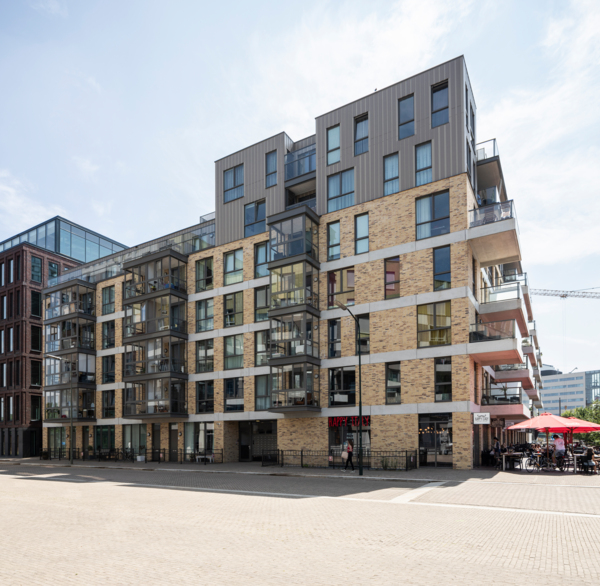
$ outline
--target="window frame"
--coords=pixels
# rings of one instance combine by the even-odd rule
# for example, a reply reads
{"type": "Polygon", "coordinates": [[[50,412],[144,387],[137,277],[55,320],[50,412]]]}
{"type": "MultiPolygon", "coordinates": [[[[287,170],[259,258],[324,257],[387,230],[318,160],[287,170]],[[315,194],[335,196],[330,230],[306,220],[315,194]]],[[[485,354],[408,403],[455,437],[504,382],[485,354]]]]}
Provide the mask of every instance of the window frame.
{"type": "Polygon", "coordinates": [[[446,357],[438,357],[434,359],[434,398],[435,402],[452,402],[452,356],[446,357]],[[444,365],[448,364],[450,367],[449,371],[450,375],[449,374],[450,382],[438,382],[438,372],[437,368],[438,364],[440,365],[444,365]],[[439,387],[449,387],[450,391],[449,392],[439,393],[438,392],[439,387]],[[449,398],[438,399],[438,395],[449,395],[449,398]]]}
{"type": "Polygon", "coordinates": [[[196,260],[195,264],[196,278],[196,293],[211,290],[214,288],[214,259],[212,256],[196,260]],[[198,270],[200,266],[204,266],[204,271],[205,277],[201,278],[198,277],[198,270]]]}
{"type": "Polygon", "coordinates": [[[196,301],[196,333],[210,331],[214,331],[214,298],[208,298],[196,301]],[[201,308],[203,308],[205,317],[201,318],[199,317],[201,308]],[[209,327],[202,327],[201,324],[211,325],[209,327]]]}
{"type": "Polygon", "coordinates": [[[205,339],[196,341],[196,373],[214,372],[214,338],[207,338],[205,339]]]}
{"type": "Polygon", "coordinates": [[[255,399],[255,411],[263,411],[268,410],[271,406],[270,375],[257,375],[254,377],[255,399]],[[266,394],[264,395],[258,393],[259,386],[258,383],[258,379],[265,379],[266,383],[265,386],[266,394]],[[259,400],[263,399],[266,406],[259,406],[259,400]]]}
{"type": "Polygon", "coordinates": [[[349,366],[345,366],[332,368],[328,368],[328,407],[350,407],[356,405],[357,381],[357,367],[353,365],[349,366]],[[336,392],[343,394],[349,397],[353,394],[354,396],[354,400],[352,403],[351,401],[335,403],[332,400],[332,394],[336,392]],[[344,388],[344,384],[345,380],[344,373],[354,371],[354,389],[350,388],[344,388]],[[341,372],[341,389],[335,389],[333,383],[335,381],[335,374],[337,371],[341,372]]]}
{"type": "Polygon", "coordinates": [[[327,203],[328,209],[327,213],[332,213],[355,205],[355,171],[354,166],[350,168],[327,176],[327,203]],[[352,174],[352,191],[344,192],[342,191],[343,187],[343,181],[342,176],[351,172],[352,174]],[[335,178],[339,178],[339,195],[330,198],[330,181],[335,178]],[[352,203],[335,209],[330,209],[330,203],[344,200],[342,199],[351,195],[352,195],[352,203]]]}
{"type": "Polygon", "coordinates": [[[277,149],[269,152],[265,154],[265,188],[268,189],[277,185],[277,149]],[[269,172],[269,156],[274,154],[275,158],[275,171],[269,172]],[[269,178],[274,176],[274,183],[269,183],[270,179],[269,178]]]}
{"type": "Polygon", "coordinates": [[[231,377],[224,379],[223,388],[224,408],[224,412],[231,412],[244,411],[244,377],[231,377]],[[233,389],[234,393],[230,398],[233,399],[242,400],[241,406],[239,403],[235,403],[235,408],[228,408],[228,391],[227,386],[230,381],[234,381],[235,388],[233,389]]]}
{"type": "Polygon", "coordinates": [[[369,119],[368,112],[358,116],[354,118],[354,157],[359,156],[369,151],[369,146],[368,142],[369,136],[369,119]],[[365,137],[357,138],[358,131],[360,123],[367,121],[367,132],[365,137]],[[366,142],[366,149],[359,152],[356,151],[363,147],[361,145],[366,142]]]}
{"type": "Polygon", "coordinates": [[[223,203],[226,204],[236,200],[244,197],[244,163],[241,163],[223,171],[223,203]],[[233,171],[233,185],[230,189],[226,189],[226,185],[225,176],[229,171],[233,171]],[[241,188],[241,195],[227,199],[227,194],[229,193],[236,192],[240,186],[241,188]],[[236,170],[241,167],[242,169],[242,182],[239,184],[236,183],[237,179],[237,174],[236,170]]]}
{"type": "Polygon", "coordinates": [[[447,290],[452,288],[451,279],[451,248],[450,244],[445,246],[432,249],[433,275],[433,291],[438,291],[447,290]],[[448,249],[448,255],[449,271],[444,271],[436,270],[436,252],[441,251],[448,249]],[[442,282],[448,283],[448,286],[436,286],[436,278],[437,274],[443,276],[448,275],[450,280],[442,282]]]}
{"type": "Polygon", "coordinates": [[[244,338],[243,334],[236,334],[238,335],[224,336],[223,341],[224,365],[223,370],[236,370],[244,368],[244,338]],[[229,339],[233,339],[233,346],[234,352],[228,355],[227,350],[227,342],[229,339]],[[241,358],[241,365],[237,366],[228,366],[234,359],[238,359],[241,358]],[[241,339],[241,352],[237,352],[240,346],[236,343],[241,339]]]}
{"type": "Polygon", "coordinates": [[[31,360],[30,365],[31,386],[39,387],[43,387],[43,381],[42,360],[31,360]],[[35,373],[34,370],[34,365],[36,365],[35,368],[35,373]]]}
{"type": "Polygon", "coordinates": [[[244,238],[258,235],[267,231],[266,222],[266,200],[263,199],[244,205],[244,238]],[[253,221],[248,223],[247,224],[246,218],[248,209],[253,208],[253,221]],[[260,230],[260,224],[263,224],[263,229],[259,231],[252,230],[249,234],[248,228],[256,226],[260,230]],[[262,219],[259,219],[259,209],[262,204],[264,213],[262,219]]]}
{"type": "Polygon", "coordinates": [[[326,154],[327,162],[327,166],[329,166],[340,162],[341,158],[341,127],[339,123],[326,129],[326,136],[327,150],[326,154]],[[338,146],[332,149],[330,147],[330,137],[329,132],[334,129],[338,127],[338,146]],[[330,162],[330,154],[337,152],[338,157],[337,160],[330,162]]]}
{"type": "Polygon", "coordinates": [[[254,278],[261,278],[269,276],[268,264],[269,260],[269,253],[270,245],[269,247],[270,239],[262,242],[256,243],[254,246],[254,278]],[[264,246],[265,248],[265,261],[260,263],[258,261],[258,251],[264,246]],[[265,272],[266,273],[262,274],[262,267],[265,267],[265,272]],[[261,270],[258,268],[261,267],[261,270]]]}
{"type": "MultiPolygon", "coordinates": [[[[360,334],[360,338],[358,335],[358,325],[354,319],[355,333],[355,354],[358,355],[359,345],[361,346],[361,356],[370,354],[370,313],[364,314],[356,315],[356,319],[360,321],[366,322],[369,327],[369,331],[365,334],[361,326],[360,334]],[[362,350],[362,346],[366,346],[366,350],[362,350]],[[366,344],[363,344],[363,341],[366,341],[366,344]]],[[[359,324],[362,326],[364,324],[359,324]]]]}
{"type": "Polygon", "coordinates": [[[401,361],[397,361],[393,362],[387,363],[386,362],[385,381],[386,405],[393,405],[402,404],[401,389],[401,361]],[[398,368],[398,386],[390,387],[390,379],[389,375],[390,371],[390,367],[397,364],[398,368]],[[397,394],[397,400],[390,400],[390,392],[397,394]]]}
{"type": "Polygon", "coordinates": [[[260,330],[255,332],[254,343],[255,357],[254,363],[256,367],[268,366],[268,362],[270,358],[270,330],[260,330]],[[259,341],[258,343],[258,338],[264,335],[266,339],[264,345],[265,349],[260,351],[258,349],[259,341]]]}
{"type": "Polygon", "coordinates": [[[447,190],[423,196],[415,199],[415,240],[419,241],[451,233],[450,217],[450,191],[448,190],[447,190]],[[419,227],[433,224],[444,220],[447,220],[447,231],[439,233],[432,234],[433,230],[430,229],[430,235],[426,236],[419,236],[419,227]],[[435,208],[434,203],[434,198],[444,195],[447,197],[447,202],[448,216],[434,217],[435,208]],[[418,223],[418,203],[426,199],[430,199],[430,216],[433,219],[418,223]]]}
{"type": "MultiPolygon", "coordinates": [[[[335,303],[338,295],[346,295],[350,293],[355,293],[355,284],[353,287],[346,290],[342,290],[333,292],[330,291],[331,280],[330,275],[337,273],[341,275],[341,283],[344,284],[344,273],[346,273],[345,283],[348,283],[347,273],[351,271],[353,275],[353,284],[355,280],[355,267],[348,267],[332,271],[327,272],[327,297],[328,309],[336,308],[337,307],[335,303]]],[[[348,306],[355,306],[355,298],[350,301],[348,300],[341,301],[348,306]]],[[[340,282],[340,281],[336,279],[336,283],[340,282]]]]}
{"type": "Polygon", "coordinates": [[[432,141],[428,141],[415,146],[415,185],[416,187],[429,184],[433,182],[433,173],[432,169],[433,163],[433,156],[432,141]],[[428,167],[418,168],[418,149],[429,145],[430,164],[428,167]],[[429,180],[424,182],[419,182],[419,174],[430,170],[429,180]]]}
{"type": "Polygon", "coordinates": [[[43,262],[41,258],[31,255],[31,282],[42,283],[43,281],[43,262]],[[38,276],[38,268],[39,270],[39,279],[35,278],[35,276],[38,276]],[[39,261],[39,266],[34,262],[35,261],[39,261]]]}
{"type": "Polygon", "coordinates": [[[115,390],[107,390],[102,392],[102,418],[106,418],[115,419],[115,390]]]}
{"type": "Polygon", "coordinates": [[[355,255],[365,254],[369,252],[369,213],[367,212],[354,216],[354,231],[355,255]],[[358,237],[358,223],[360,219],[366,217],[367,221],[367,232],[366,236],[358,237]],[[364,242],[366,239],[367,249],[359,253],[359,243],[364,242]]]}
{"type": "Polygon", "coordinates": [[[214,380],[207,381],[196,381],[196,413],[214,413],[214,380]],[[212,399],[211,396],[211,390],[212,392],[212,399]],[[202,390],[201,387],[205,387],[202,390]]]}
{"type": "Polygon", "coordinates": [[[31,290],[31,307],[30,309],[32,317],[42,317],[43,309],[43,303],[42,296],[41,292],[31,290]],[[34,309],[37,305],[39,308],[39,313],[34,313],[34,309]],[[34,296],[38,296],[37,298],[39,299],[38,303],[34,303],[34,296]]]}
{"type": "Polygon", "coordinates": [[[48,265],[48,275],[50,279],[58,277],[59,273],[59,267],[58,263],[50,262],[49,260],[48,265]],[[56,272],[56,274],[52,274],[52,269],[55,268],[56,272]]]}
{"type": "Polygon", "coordinates": [[[327,334],[328,338],[327,345],[327,358],[337,358],[341,357],[341,318],[333,318],[328,320],[327,325],[327,334]],[[338,338],[332,338],[332,331],[334,331],[337,330],[337,334],[338,338]]]}
{"type": "Polygon", "coordinates": [[[102,288],[102,315],[107,315],[115,312],[115,297],[116,293],[115,284],[107,287],[102,288]],[[105,298],[110,299],[106,302],[105,298]]]}
{"type": "Polygon", "coordinates": [[[450,102],[449,85],[448,80],[446,80],[431,86],[431,127],[432,129],[449,123],[449,100],[450,102]],[[434,93],[444,90],[446,90],[446,94],[447,98],[445,106],[434,111],[434,93]],[[434,115],[438,113],[443,112],[445,109],[447,116],[446,121],[434,125],[434,115]]]}
{"type": "Polygon", "coordinates": [[[383,195],[384,197],[395,194],[400,192],[399,174],[399,152],[395,152],[390,154],[383,157],[383,186],[384,184],[383,195]],[[386,178],[386,160],[391,158],[395,157],[397,162],[396,166],[398,171],[398,173],[395,177],[386,178]],[[397,189],[386,194],[386,185],[393,183],[395,181],[397,185],[397,189]]]}
{"type": "Polygon", "coordinates": [[[447,346],[452,344],[452,320],[451,301],[442,301],[426,304],[418,305],[416,318],[417,320],[417,348],[427,348],[443,346],[447,346]],[[449,331],[448,339],[447,343],[441,344],[437,344],[421,345],[421,342],[419,334],[423,332],[437,332],[440,331],[449,331]],[[420,329],[419,326],[419,308],[433,306],[433,321],[434,323],[433,327],[420,329]],[[437,325],[438,318],[437,307],[442,304],[450,306],[450,325],[442,327],[437,325]]]}
{"type": "Polygon", "coordinates": [[[404,139],[415,135],[415,126],[414,103],[414,93],[398,99],[398,140],[404,140],[404,139]],[[412,99],[412,119],[402,122],[401,117],[401,103],[407,99],[412,99]],[[400,135],[402,127],[411,124],[412,122],[412,133],[405,136],[400,135]]]}
{"type": "Polygon", "coordinates": [[[101,376],[102,384],[110,384],[115,383],[116,375],[116,355],[112,354],[106,356],[102,356],[102,364],[101,362],[102,369],[101,376]]]}
{"type": "Polygon", "coordinates": [[[268,313],[270,308],[271,299],[270,298],[270,284],[262,287],[258,287],[254,289],[254,302],[255,300],[254,322],[257,323],[268,321],[269,317],[268,313]],[[265,298],[266,302],[266,305],[258,305],[258,296],[260,291],[261,293],[264,289],[266,292],[265,298]],[[264,319],[258,319],[258,317],[264,315],[264,319]]]}
{"type": "Polygon", "coordinates": [[[244,314],[243,291],[237,291],[239,292],[230,293],[223,295],[223,327],[225,328],[236,327],[244,324],[244,314]],[[229,301],[232,301],[233,310],[231,312],[227,307],[229,301]]]}
{"type": "Polygon", "coordinates": [[[400,285],[401,279],[400,275],[401,271],[401,265],[400,256],[397,256],[384,259],[384,299],[395,299],[401,297],[400,285]],[[387,276],[388,276],[387,265],[388,262],[397,262],[398,266],[398,279],[388,281],[387,276]],[[398,284],[397,290],[397,294],[388,294],[388,285],[395,285],[398,284]]]}
{"type": "Polygon", "coordinates": [[[223,263],[224,277],[224,286],[235,284],[241,282],[243,282],[244,278],[243,271],[243,248],[238,248],[238,249],[224,253],[223,263]],[[234,269],[230,271],[227,270],[227,261],[229,256],[233,256],[233,263],[234,269]],[[239,259],[237,257],[237,253],[241,253],[241,268],[235,269],[236,263],[239,259]],[[228,281],[228,276],[231,276],[231,280],[228,281]]]}
{"type": "Polygon", "coordinates": [[[116,339],[116,320],[110,320],[102,322],[101,335],[101,343],[102,349],[109,349],[115,347],[116,339]],[[110,326],[112,323],[112,335],[111,337],[110,326]],[[112,346],[111,344],[112,339],[112,346]]]}
{"type": "Polygon", "coordinates": [[[32,323],[31,328],[31,342],[30,346],[32,352],[43,352],[43,330],[41,326],[33,325],[32,323]],[[39,340],[39,348],[34,348],[34,341],[36,338],[34,331],[38,331],[37,337],[39,340]]]}
{"type": "Polygon", "coordinates": [[[341,259],[341,223],[338,219],[337,221],[333,222],[327,224],[327,261],[336,260],[341,259]],[[338,225],[338,242],[335,244],[330,244],[331,227],[338,225]],[[337,255],[331,253],[331,249],[338,247],[338,251],[337,255]]]}

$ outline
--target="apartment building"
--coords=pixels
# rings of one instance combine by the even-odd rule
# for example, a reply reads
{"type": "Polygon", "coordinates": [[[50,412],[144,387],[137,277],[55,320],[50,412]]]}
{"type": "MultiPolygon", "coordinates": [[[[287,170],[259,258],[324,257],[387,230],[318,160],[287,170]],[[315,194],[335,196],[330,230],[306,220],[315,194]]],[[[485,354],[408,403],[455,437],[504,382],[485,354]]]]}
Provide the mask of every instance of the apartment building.
{"type": "Polygon", "coordinates": [[[564,373],[550,365],[544,365],[541,373],[544,386],[542,397],[545,410],[556,415],[560,415],[566,411],[589,405],[596,401],[600,400],[600,371],[575,371],[568,373],[564,373]]]}
{"type": "Polygon", "coordinates": [[[215,213],[189,228],[63,273],[45,289],[45,351],[57,355],[65,333],[59,325],[67,316],[75,325],[70,335],[80,370],[75,389],[54,378],[65,362],[46,357],[44,445],[51,449],[69,446],[71,416],[74,421],[74,443],[78,453],[86,448],[152,450],[152,457],[174,459],[183,450],[220,450],[225,461],[260,460],[264,450],[311,450],[334,453],[358,434],[359,351],[362,363],[363,444],[367,450],[420,450],[420,464],[470,469],[497,434],[508,442],[525,438],[503,429],[540,407],[539,348],[522,260],[514,201],[509,199],[496,141],[476,143],[476,106],[464,59],[459,57],[315,118],[315,134],[295,142],[283,132],[216,161],[215,213]],[[81,343],[80,331],[94,331],[93,346],[81,343]],[[84,303],[65,309],[65,292],[84,303]],[[103,299],[115,299],[107,308],[103,299]]]}
{"type": "Polygon", "coordinates": [[[82,263],[96,260],[116,250],[124,250],[123,246],[60,217],[55,217],[45,222],[0,243],[0,455],[25,457],[38,455],[42,442],[43,344],[43,302],[42,291],[52,279],[82,263]]]}

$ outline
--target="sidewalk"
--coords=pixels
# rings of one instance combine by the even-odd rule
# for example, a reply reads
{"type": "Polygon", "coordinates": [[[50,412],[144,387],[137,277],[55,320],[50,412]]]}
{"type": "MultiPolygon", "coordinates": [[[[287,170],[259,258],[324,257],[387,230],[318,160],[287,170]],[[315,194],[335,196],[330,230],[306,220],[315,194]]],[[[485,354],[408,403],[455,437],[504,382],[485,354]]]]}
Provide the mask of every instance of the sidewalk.
{"type": "MultiPolygon", "coordinates": [[[[375,470],[364,470],[364,479],[388,481],[439,482],[461,482],[474,481],[544,485],[600,487],[600,476],[546,471],[530,473],[523,471],[504,472],[489,469],[457,470],[446,468],[423,467],[418,469],[409,471],[375,470]]],[[[218,474],[240,474],[274,476],[344,478],[359,480],[358,469],[353,473],[336,468],[311,468],[270,466],[262,468],[261,463],[193,464],[163,463],[134,463],[126,461],[112,462],[108,461],[100,462],[75,460],[72,466],[78,468],[89,468],[157,471],[172,471],[218,474]]],[[[67,460],[41,460],[37,458],[1,458],[0,465],[12,465],[54,467],[64,468],[71,466],[67,460]]]]}

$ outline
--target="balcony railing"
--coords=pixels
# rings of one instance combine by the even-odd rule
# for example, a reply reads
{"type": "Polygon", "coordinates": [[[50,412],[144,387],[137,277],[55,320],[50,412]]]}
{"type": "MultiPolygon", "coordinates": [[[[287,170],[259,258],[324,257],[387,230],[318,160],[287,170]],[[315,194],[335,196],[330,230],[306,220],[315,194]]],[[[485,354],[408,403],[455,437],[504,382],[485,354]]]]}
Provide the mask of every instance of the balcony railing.
{"type": "Polygon", "coordinates": [[[159,291],[168,290],[176,290],[184,293],[187,291],[185,278],[183,279],[170,275],[146,281],[135,282],[127,281],[124,288],[125,294],[125,298],[127,299],[159,291]]]}
{"type": "Polygon", "coordinates": [[[516,273],[512,274],[504,274],[502,277],[502,284],[512,283],[516,282],[521,284],[523,286],[527,286],[528,282],[527,281],[527,273],[516,273]]]}
{"type": "Polygon", "coordinates": [[[187,333],[187,322],[184,320],[173,318],[166,317],[130,324],[125,324],[124,328],[125,332],[125,337],[130,337],[138,335],[168,331],[175,331],[183,333],[187,333]]]}
{"type": "Polygon", "coordinates": [[[185,360],[177,359],[161,358],[149,360],[125,363],[125,376],[136,376],[146,374],[169,373],[181,373],[185,374],[187,371],[185,360]]]}
{"type": "Polygon", "coordinates": [[[475,227],[485,225],[504,220],[516,218],[516,213],[513,200],[507,201],[484,206],[470,210],[470,227],[475,227]]]}
{"type": "Polygon", "coordinates": [[[515,371],[524,370],[529,370],[530,366],[529,360],[527,356],[525,356],[525,362],[523,363],[512,364],[502,365],[498,365],[494,366],[494,370],[497,372],[515,371]]]}
{"type": "Polygon", "coordinates": [[[271,243],[271,260],[274,261],[291,257],[302,254],[306,254],[318,261],[318,248],[315,243],[307,239],[299,238],[292,240],[275,244],[271,243]]]}
{"type": "Polygon", "coordinates": [[[72,302],[64,304],[50,307],[45,310],[45,319],[51,319],[57,317],[64,316],[77,313],[81,313],[87,315],[96,316],[95,307],[81,302],[72,302]]]}
{"type": "Polygon", "coordinates": [[[285,155],[285,180],[287,181],[306,174],[316,170],[316,145],[314,144],[285,155]]]}
{"type": "Polygon", "coordinates": [[[304,355],[305,356],[310,356],[319,357],[319,344],[312,341],[300,340],[294,340],[290,341],[271,341],[271,359],[304,355]]]}
{"type": "MultiPolygon", "coordinates": [[[[47,339],[45,346],[46,352],[49,353],[73,349],[82,349],[95,350],[94,339],[88,339],[82,340],[75,337],[70,338],[64,338],[57,340],[47,339]]],[[[114,347],[114,340],[113,345],[114,347]]]]}
{"type": "Polygon", "coordinates": [[[536,324],[535,320],[532,320],[528,322],[528,329],[531,333],[531,331],[536,331],[536,324]]]}
{"type": "MultiPolygon", "coordinates": [[[[508,405],[523,404],[523,393],[521,387],[514,387],[501,390],[493,390],[484,391],[481,401],[482,405],[508,405]]],[[[525,394],[525,403],[529,403],[529,399],[525,394]]]]}
{"type": "MultiPolygon", "coordinates": [[[[64,373],[46,374],[45,379],[45,386],[53,386],[61,384],[70,384],[71,374],[70,372],[62,372],[64,373]]],[[[81,372],[73,372],[72,381],[75,383],[94,384],[96,380],[96,376],[95,373],[81,372]]]]}
{"type": "Polygon", "coordinates": [[[481,288],[481,303],[491,303],[516,299],[521,299],[520,283],[516,282],[517,283],[506,283],[499,285],[481,288]]]}
{"type": "MultiPolygon", "coordinates": [[[[58,420],[70,419],[71,415],[70,414],[71,408],[67,407],[47,407],[45,411],[45,420],[58,420]]],[[[73,419],[82,420],[88,419],[91,420],[96,419],[95,408],[92,406],[88,408],[73,408],[72,413],[73,419]]]]}
{"type": "Polygon", "coordinates": [[[496,341],[504,339],[512,339],[516,337],[516,323],[514,319],[510,320],[473,324],[470,325],[469,339],[470,343],[486,341],[496,341]]]}
{"type": "Polygon", "coordinates": [[[271,293],[271,309],[276,309],[286,307],[291,307],[304,304],[310,305],[318,309],[319,307],[319,302],[318,295],[310,289],[294,289],[296,290],[286,291],[279,293],[271,293]]]}
{"type": "Polygon", "coordinates": [[[152,400],[124,402],[124,416],[169,415],[187,414],[187,403],[185,400],[171,399],[156,399],[152,400]]]}
{"type": "Polygon", "coordinates": [[[271,409],[281,408],[306,407],[306,406],[319,407],[320,405],[320,392],[301,390],[288,390],[286,391],[273,391],[271,394],[271,409]]]}
{"type": "Polygon", "coordinates": [[[480,161],[495,157],[499,157],[499,152],[496,139],[492,139],[487,141],[477,144],[475,148],[476,150],[476,157],[478,161],[480,161]]]}

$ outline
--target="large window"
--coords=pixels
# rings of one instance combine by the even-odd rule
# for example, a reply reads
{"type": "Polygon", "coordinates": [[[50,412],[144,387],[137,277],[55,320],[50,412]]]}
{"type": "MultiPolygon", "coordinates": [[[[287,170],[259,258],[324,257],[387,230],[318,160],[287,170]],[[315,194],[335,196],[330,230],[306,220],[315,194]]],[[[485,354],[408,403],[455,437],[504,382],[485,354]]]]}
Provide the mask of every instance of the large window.
{"type": "Polygon", "coordinates": [[[368,252],[369,250],[369,213],[355,216],[355,253],[356,255],[368,252]]]}
{"type": "Polygon", "coordinates": [[[115,312],[115,285],[103,288],[102,291],[102,315],[110,314],[115,312]]]}
{"type": "MultiPolygon", "coordinates": [[[[42,352],[42,328],[38,326],[31,326],[31,351],[42,352]]],[[[9,346],[13,345],[12,344],[12,340],[9,339],[9,346]]],[[[12,328],[10,331],[12,332],[12,328]]]]}
{"type": "Polygon", "coordinates": [[[4,263],[0,262],[0,287],[4,287],[5,285],[5,267],[4,263]]]}
{"type": "Polygon", "coordinates": [[[318,271],[309,262],[302,262],[277,268],[270,270],[271,278],[271,306],[273,309],[283,307],[288,307],[296,305],[305,304],[318,308],[318,271]]]}
{"type": "Polygon", "coordinates": [[[425,347],[451,344],[451,301],[446,302],[418,306],[418,347],[425,347]]]}
{"type": "Polygon", "coordinates": [[[401,389],[400,366],[400,362],[386,364],[386,404],[401,404],[401,389]]]}
{"type": "Polygon", "coordinates": [[[107,356],[102,356],[102,384],[109,384],[115,382],[115,372],[116,366],[115,359],[115,355],[111,355],[107,356]]]}
{"type": "Polygon", "coordinates": [[[269,355],[269,331],[267,330],[255,332],[255,367],[264,366],[268,365],[269,355]]]}
{"type": "Polygon", "coordinates": [[[266,241],[255,245],[255,278],[260,278],[266,276],[268,276],[269,272],[268,267],[268,241],[266,241]]]}
{"type": "Polygon", "coordinates": [[[399,155],[397,153],[384,157],[384,196],[385,196],[399,192],[399,155]]]}
{"type": "Polygon", "coordinates": [[[204,340],[200,340],[196,342],[196,350],[197,354],[196,371],[197,373],[212,372],[214,371],[214,339],[208,339],[204,340]]]}
{"type": "Polygon", "coordinates": [[[48,265],[49,271],[49,275],[48,273],[49,278],[54,278],[58,277],[58,265],[57,263],[49,262],[48,265]]]}
{"type": "Polygon", "coordinates": [[[247,205],[244,208],[244,221],[245,227],[244,236],[247,237],[265,232],[266,228],[265,219],[266,207],[265,200],[261,200],[247,205]]]}
{"type": "Polygon", "coordinates": [[[115,347],[115,320],[110,321],[102,323],[102,349],[107,349],[115,347]]]}
{"type": "Polygon", "coordinates": [[[363,115],[356,118],[354,126],[355,130],[354,155],[357,156],[368,151],[368,115],[363,115]]]}
{"type": "Polygon", "coordinates": [[[412,95],[399,100],[399,138],[400,140],[410,136],[413,136],[415,132],[414,111],[414,96],[412,95]]]}
{"type": "Polygon", "coordinates": [[[212,290],[214,286],[213,273],[213,258],[211,257],[196,261],[196,292],[200,292],[210,290],[212,290]]]}
{"type": "Polygon", "coordinates": [[[440,194],[423,197],[416,200],[416,239],[418,240],[448,233],[450,232],[449,192],[445,192],[440,194]]]}
{"type": "Polygon", "coordinates": [[[196,398],[196,413],[214,413],[214,381],[197,381],[196,398]]]}
{"type": "Polygon", "coordinates": [[[369,314],[356,316],[359,322],[360,330],[360,335],[358,335],[358,327],[357,330],[357,342],[356,354],[358,354],[360,346],[360,352],[362,355],[370,353],[370,319],[369,314]]]}
{"type": "Polygon", "coordinates": [[[328,212],[332,212],[346,208],[354,205],[354,169],[350,169],[343,172],[328,176],[328,212]]]}
{"type": "Polygon", "coordinates": [[[279,222],[270,225],[270,260],[274,261],[302,254],[306,254],[313,257],[315,260],[319,260],[318,249],[318,225],[314,222],[306,215],[304,214],[279,222]]]}
{"type": "Polygon", "coordinates": [[[338,317],[338,319],[330,319],[328,322],[328,358],[336,358],[341,357],[341,321],[338,317]]]}
{"type": "Polygon", "coordinates": [[[432,128],[445,124],[449,122],[448,91],[448,82],[445,82],[432,87],[432,115],[431,124],[432,128]]]}
{"type": "Polygon", "coordinates": [[[111,418],[111,419],[115,417],[115,390],[109,390],[107,391],[102,391],[102,417],[105,418],[111,418]]]}
{"type": "Polygon", "coordinates": [[[435,401],[437,402],[452,401],[452,380],[451,357],[435,358],[435,401]]]}
{"type": "Polygon", "coordinates": [[[266,188],[272,187],[277,184],[277,151],[273,151],[266,154],[266,188]]]}
{"type": "Polygon", "coordinates": [[[433,250],[434,278],[434,291],[442,290],[451,288],[451,271],[450,246],[447,246],[439,248],[433,250]]]}
{"type": "Polygon", "coordinates": [[[41,420],[41,403],[42,397],[38,396],[31,396],[31,421],[37,421],[41,420]]]}
{"type": "Polygon", "coordinates": [[[318,318],[307,312],[299,312],[297,313],[271,318],[271,357],[274,358],[294,357],[292,356],[305,355],[319,357],[319,337],[318,318]]]}
{"type": "Polygon", "coordinates": [[[244,384],[243,386],[244,379],[241,377],[235,378],[225,379],[224,384],[225,408],[225,412],[238,411],[244,411],[244,384]]]}
{"type": "Polygon", "coordinates": [[[196,302],[196,332],[201,332],[213,330],[214,328],[213,300],[211,297],[210,299],[202,300],[196,302]]]}
{"type": "Polygon", "coordinates": [[[432,162],[431,143],[426,143],[416,147],[416,186],[423,185],[432,182],[432,162]]]}
{"type": "Polygon", "coordinates": [[[399,257],[394,257],[385,260],[385,299],[392,299],[400,297],[400,261],[399,257]]]}
{"type": "Polygon", "coordinates": [[[31,291],[31,315],[35,317],[42,317],[42,296],[40,292],[35,291],[31,291]]]}
{"type": "Polygon", "coordinates": [[[350,268],[335,271],[328,272],[328,307],[332,308],[336,306],[336,300],[338,300],[346,305],[354,305],[355,301],[354,282],[354,267],[350,268]]]}
{"type": "Polygon", "coordinates": [[[255,407],[256,411],[269,409],[270,405],[269,387],[268,383],[269,379],[268,375],[261,375],[255,377],[255,407]]]}
{"type": "MultiPolygon", "coordinates": [[[[8,282],[9,284],[14,282],[14,260],[9,258],[8,265],[8,282]]],[[[32,279],[35,280],[37,279],[33,279],[33,266],[39,264],[40,276],[41,278],[41,259],[33,257],[32,261],[32,279]],[[33,259],[35,259],[35,263],[34,261],[33,259]]]]}
{"type": "Polygon", "coordinates": [[[31,386],[42,386],[42,361],[37,361],[31,360],[31,386]]]}
{"type": "Polygon", "coordinates": [[[340,259],[340,222],[338,221],[327,225],[327,259],[328,261],[340,259]]]}
{"type": "Polygon", "coordinates": [[[230,294],[224,296],[224,328],[238,326],[243,324],[243,292],[239,292],[230,294]]]}
{"type": "Polygon", "coordinates": [[[268,315],[270,304],[270,286],[263,286],[255,289],[255,322],[259,322],[268,320],[268,315]]]}
{"type": "Polygon", "coordinates": [[[224,261],[224,285],[229,285],[241,282],[243,281],[243,249],[239,249],[225,254],[224,261]]]}
{"type": "Polygon", "coordinates": [[[244,166],[241,164],[224,172],[224,201],[225,203],[244,197],[244,166]]]}
{"type": "MultiPolygon", "coordinates": [[[[31,281],[42,283],[42,259],[32,256],[31,259],[31,281]]],[[[12,272],[10,276],[12,282],[12,272]]],[[[12,259],[10,262],[12,263],[12,259]]]]}
{"type": "Polygon", "coordinates": [[[329,402],[330,406],[355,406],[356,377],[355,366],[329,369],[329,402]]]}
{"type": "Polygon", "coordinates": [[[225,362],[224,369],[238,369],[243,368],[243,336],[241,333],[240,335],[228,336],[224,338],[224,350],[225,362]]]}
{"type": "Polygon", "coordinates": [[[331,165],[340,161],[340,126],[338,125],[327,130],[327,165],[331,165]]]}

